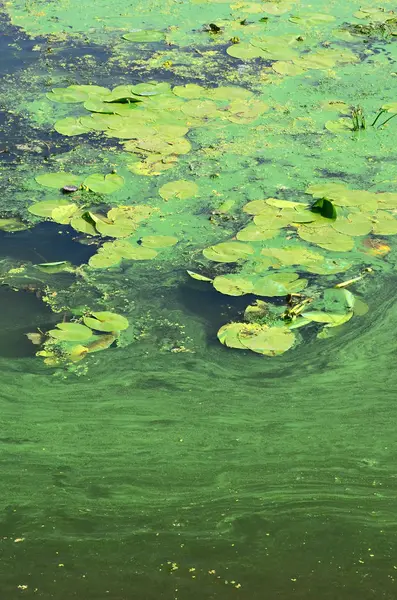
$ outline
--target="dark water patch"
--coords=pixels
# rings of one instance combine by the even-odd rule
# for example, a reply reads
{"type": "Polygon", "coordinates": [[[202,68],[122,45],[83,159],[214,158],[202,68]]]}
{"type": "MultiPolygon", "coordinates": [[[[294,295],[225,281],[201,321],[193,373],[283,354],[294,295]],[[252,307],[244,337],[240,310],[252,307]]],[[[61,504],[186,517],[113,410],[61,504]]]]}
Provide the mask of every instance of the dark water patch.
{"type": "Polygon", "coordinates": [[[59,316],[52,313],[49,307],[40,300],[35,294],[21,291],[16,292],[5,286],[0,286],[0,357],[17,358],[30,357],[34,356],[38,348],[26,336],[27,333],[36,332],[38,328],[44,331],[52,327],[54,323],[59,320],[59,316]]]}
{"type": "Polygon", "coordinates": [[[31,229],[23,231],[12,233],[0,231],[0,258],[9,258],[22,261],[27,261],[37,264],[49,262],[68,261],[74,265],[79,265],[88,262],[89,258],[95,254],[97,250],[97,246],[89,246],[81,244],[73,240],[76,236],[76,231],[70,227],[68,227],[49,222],[43,222],[31,229]]]}
{"type": "Polygon", "coordinates": [[[11,25],[3,10],[0,13],[0,25],[1,33],[0,40],[0,74],[5,75],[10,73],[14,74],[37,61],[37,53],[33,51],[34,46],[43,42],[44,38],[39,38],[31,39],[19,28],[11,25]]]}

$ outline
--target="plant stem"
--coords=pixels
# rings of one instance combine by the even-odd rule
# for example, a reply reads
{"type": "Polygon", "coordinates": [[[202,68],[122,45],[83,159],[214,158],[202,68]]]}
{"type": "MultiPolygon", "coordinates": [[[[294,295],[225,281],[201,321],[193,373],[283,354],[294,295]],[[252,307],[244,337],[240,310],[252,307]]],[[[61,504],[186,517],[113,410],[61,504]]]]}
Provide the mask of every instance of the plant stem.
{"type": "Polygon", "coordinates": [[[383,126],[392,119],[397,116],[397,113],[394,114],[378,126],[378,129],[383,126]]]}
{"type": "Polygon", "coordinates": [[[381,115],[385,112],[387,112],[383,109],[381,109],[373,122],[371,126],[374,126],[378,120],[381,115]]]}

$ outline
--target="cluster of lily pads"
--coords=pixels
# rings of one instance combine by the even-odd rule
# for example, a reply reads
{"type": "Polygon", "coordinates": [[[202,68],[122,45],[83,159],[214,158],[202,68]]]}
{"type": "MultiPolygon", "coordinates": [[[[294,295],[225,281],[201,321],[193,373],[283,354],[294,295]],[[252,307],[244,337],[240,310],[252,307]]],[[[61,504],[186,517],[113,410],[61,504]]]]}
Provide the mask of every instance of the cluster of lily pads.
{"type": "MultiPolygon", "coordinates": [[[[203,250],[204,257],[213,263],[238,264],[238,271],[211,277],[190,271],[189,275],[195,279],[210,282],[218,292],[231,296],[253,295],[266,298],[300,296],[308,285],[308,279],[300,277],[301,272],[328,276],[344,272],[353,266],[363,268],[371,256],[381,256],[389,252],[389,247],[381,241],[377,244],[364,244],[370,234],[383,237],[397,234],[397,219],[394,214],[397,203],[397,193],[350,190],[344,184],[322,183],[309,186],[305,192],[313,197],[311,202],[302,201],[298,202],[273,198],[252,201],[243,206],[243,211],[252,217],[252,221],[239,231],[234,238],[209,247],[203,250]],[[348,253],[355,248],[360,252],[351,258],[348,253]]],[[[238,348],[247,348],[253,343],[258,353],[260,344],[264,354],[280,353],[293,345],[295,339],[289,330],[313,322],[327,323],[327,328],[339,326],[351,318],[353,311],[352,306],[350,311],[338,310],[340,317],[335,317],[333,312],[319,315],[311,310],[296,313],[290,324],[277,320],[277,331],[269,330],[268,322],[259,328],[257,324],[235,323],[226,325],[219,331],[219,339],[226,345],[238,348]],[[275,333],[278,351],[270,351],[264,342],[275,333]],[[260,342],[254,339],[259,334],[260,342]]],[[[353,300],[346,289],[326,293],[325,300],[339,296],[353,300]]],[[[361,280],[361,275],[348,283],[361,280]]],[[[301,310],[307,306],[305,300],[301,310]]]]}
{"type": "Polygon", "coordinates": [[[207,124],[216,119],[234,123],[249,123],[268,110],[268,105],[255,97],[249,90],[235,86],[222,86],[210,89],[194,84],[172,87],[167,83],[149,82],[135,85],[119,85],[112,90],[94,85],[72,85],[66,88],[56,88],[47,94],[47,98],[57,103],[82,104],[89,115],[63,118],[55,123],[54,129],[63,135],[72,136],[96,132],[108,137],[121,140],[125,151],[131,152],[143,160],[131,164],[130,169],[137,174],[156,175],[173,167],[180,156],[191,151],[191,144],[185,137],[190,129],[207,124]]]}
{"type": "MultiPolygon", "coordinates": [[[[260,58],[267,61],[271,61],[273,70],[280,75],[300,75],[312,69],[330,69],[338,65],[358,62],[360,58],[349,49],[335,48],[323,48],[312,51],[308,51],[300,35],[282,35],[280,36],[263,36],[251,39],[247,42],[234,43],[227,48],[227,53],[231,56],[245,61],[260,58]]],[[[312,15],[312,19],[334,19],[328,15],[312,15]]],[[[291,17],[290,21],[300,23],[303,17],[291,17]]]]}
{"type": "MultiPolygon", "coordinates": [[[[109,348],[119,337],[121,332],[129,328],[129,322],[124,316],[108,311],[98,311],[84,315],[81,322],[62,322],[57,324],[55,329],[48,331],[43,344],[43,348],[35,354],[44,358],[44,363],[50,366],[57,366],[66,362],[77,362],[81,360],[88,354],[100,351],[109,348]]],[[[41,343],[41,334],[28,334],[34,343],[41,343]]]]}
{"type": "Polygon", "coordinates": [[[347,289],[333,288],[327,288],[319,298],[306,298],[286,308],[258,300],[246,308],[243,322],[233,322],[222,326],[218,332],[218,339],[224,345],[230,348],[249,350],[262,355],[275,356],[282,354],[294,346],[297,341],[296,329],[303,327],[312,323],[324,325],[317,336],[320,340],[331,336],[334,328],[339,327],[350,320],[355,315],[361,316],[367,312],[368,306],[347,289]]]}

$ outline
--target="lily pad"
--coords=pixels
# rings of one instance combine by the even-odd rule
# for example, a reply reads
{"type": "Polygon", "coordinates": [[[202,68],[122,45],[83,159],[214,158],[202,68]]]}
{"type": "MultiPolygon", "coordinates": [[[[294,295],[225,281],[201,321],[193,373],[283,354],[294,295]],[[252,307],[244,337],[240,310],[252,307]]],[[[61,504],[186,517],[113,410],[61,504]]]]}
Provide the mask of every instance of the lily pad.
{"type": "Polygon", "coordinates": [[[178,241],[177,237],[169,236],[154,235],[152,236],[146,236],[142,237],[140,241],[142,246],[150,248],[162,248],[174,246],[178,241]]]}
{"type": "Polygon", "coordinates": [[[261,255],[271,257],[276,263],[279,262],[282,266],[305,265],[310,265],[313,263],[320,263],[324,261],[324,256],[311,250],[305,246],[294,245],[296,246],[287,246],[283,248],[266,248],[261,250],[261,255]]]}
{"type": "Polygon", "coordinates": [[[89,129],[81,122],[79,118],[69,117],[65,118],[57,121],[54,125],[54,129],[59,133],[63,135],[70,136],[85,134],[89,132],[89,129]]]}
{"type": "Polygon", "coordinates": [[[343,133],[352,133],[353,129],[353,123],[351,118],[342,117],[336,120],[330,120],[325,123],[325,128],[329,131],[336,134],[343,133]]]}
{"type": "Polygon", "coordinates": [[[101,174],[94,174],[87,177],[84,181],[84,185],[93,191],[99,194],[108,194],[113,193],[119,190],[124,184],[124,178],[119,175],[114,173],[110,173],[105,176],[101,174]]]}
{"type": "Polygon", "coordinates": [[[346,252],[352,250],[354,247],[354,242],[350,236],[340,233],[331,227],[325,227],[315,228],[302,225],[298,229],[298,234],[301,239],[317,245],[327,250],[346,252]]]}
{"type": "Polygon", "coordinates": [[[276,61],[272,66],[273,70],[277,73],[281,75],[293,76],[302,74],[307,70],[299,65],[291,62],[283,61],[276,61]]]}
{"type": "Polygon", "coordinates": [[[198,273],[192,272],[194,271],[187,270],[188,275],[193,279],[197,280],[198,281],[211,282],[214,281],[210,278],[206,276],[202,275],[198,273]]]}
{"type": "Polygon", "coordinates": [[[231,274],[229,275],[221,275],[216,277],[213,281],[213,285],[216,290],[221,293],[232,296],[240,296],[245,294],[252,293],[254,285],[252,280],[243,276],[236,274],[231,274]]]}
{"type": "Polygon", "coordinates": [[[70,207],[70,202],[65,199],[58,199],[56,200],[49,200],[38,202],[28,207],[28,211],[33,215],[42,217],[51,218],[53,210],[62,207],[70,207]]]}
{"type": "Polygon", "coordinates": [[[352,213],[345,217],[338,217],[337,219],[332,225],[333,228],[340,233],[352,236],[360,236],[367,235],[372,231],[373,222],[371,218],[367,215],[360,213],[352,213]]]}
{"type": "Polygon", "coordinates": [[[297,293],[304,289],[307,285],[308,281],[305,279],[299,279],[299,275],[296,273],[286,273],[282,272],[280,273],[276,273],[258,278],[255,283],[253,293],[260,296],[272,297],[281,296],[285,296],[291,293],[297,293]]]}
{"type": "Polygon", "coordinates": [[[195,182],[183,180],[175,180],[177,181],[172,181],[165,184],[160,188],[159,193],[162,198],[167,201],[174,198],[180,199],[184,200],[197,195],[199,189],[197,184],[195,182]]]}
{"type": "Polygon", "coordinates": [[[373,229],[373,233],[377,235],[397,235],[397,219],[391,214],[385,211],[378,211],[374,220],[373,229]]]}
{"type": "Polygon", "coordinates": [[[188,84],[181,86],[175,86],[172,91],[176,96],[187,99],[194,99],[206,97],[208,94],[208,89],[196,84],[188,84]]]}
{"type": "Polygon", "coordinates": [[[165,40],[165,36],[163,32],[154,30],[136,30],[122,36],[125,40],[133,42],[145,43],[160,42],[165,40]]]}
{"type": "Polygon", "coordinates": [[[240,241],[262,241],[274,238],[279,234],[279,229],[276,228],[272,229],[267,229],[266,227],[262,227],[255,224],[250,224],[241,230],[236,234],[236,238],[240,241]]]}
{"type": "Polygon", "coordinates": [[[218,330],[217,336],[220,342],[227,347],[245,350],[247,349],[242,343],[239,338],[241,332],[247,331],[250,325],[242,323],[236,322],[234,323],[230,323],[223,326],[218,330]]]}
{"type": "Polygon", "coordinates": [[[48,332],[50,336],[61,341],[69,342],[70,341],[77,341],[81,342],[90,339],[92,336],[92,332],[89,328],[84,325],[77,323],[65,323],[56,324],[58,329],[51,330],[48,332]]]}
{"type": "Polygon", "coordinates": [[[83,178],[77,175],[71,173],[63,172],[58,172],[54,173],[47,173],[40,175],[36,176],[35,181],[41,185],[48,187],[57,189],[61,189],[67,186],[78,186],[82,183],[83,178]]]}
{"type": "Polygon", "coordinates": [[[56,207],[52,210],[51,217],[56,223],[63,224],[68,224],[74,215],[79,209],[76,203],[70,203],[63,206],[56,207]]]}
{"type": "Polygon", "coordinates": [[[266,53],[262,49],[255,46],[249,43],[240,43],[236,44],[233,44],[227,48],[226,52],[233,58],[237,58],[243,60],[250,60],[255,59],[266,56],[266,53]]]}
{"type": "Polygon", "coordinates": [[[29,229],[29,225],[25,224],[19,219],[15,217],[9,218],[0,218],[0,230],[8,232],[14,232],[21,231],[29,229]]]}
{"type": "Polygon", "coordinates": [[[203,251],[203,255],[209,260],[217,262],[230,263],[237,262],[241,260],[246,260],[250,255],[254,253],[254,248],[248,244],[232,241],[230,242],[223,242],[205,249],[203,251]]]}
{"type": "Polygon", "coordinates": [[[268,356],[276,356],[282,354],[291,348],[295,342],[295,334],[287,327],[250,326],[247,324],[246,328],[239,333],[239,339],[244,347],[256,353],[268,356]]]}
{"type": "Polygon", "coordinates": [[[312,26],[324,24],[329,23],[335,21],[335,17],[331,15],[327,14],[315,13],[301,13],[303,14],[292,16],[288,19],[294,23],[306,26],[312,26]]]}
{"type": "Polygon", "coordinates": [[[85,325],[90,328],[99,331],[107,332],[122,331],[128,328],[129,324],[128,320],[124,316],[114,313],[107,311],[102,311],[98,312],[93,312],[83,318],[85,325]]]}

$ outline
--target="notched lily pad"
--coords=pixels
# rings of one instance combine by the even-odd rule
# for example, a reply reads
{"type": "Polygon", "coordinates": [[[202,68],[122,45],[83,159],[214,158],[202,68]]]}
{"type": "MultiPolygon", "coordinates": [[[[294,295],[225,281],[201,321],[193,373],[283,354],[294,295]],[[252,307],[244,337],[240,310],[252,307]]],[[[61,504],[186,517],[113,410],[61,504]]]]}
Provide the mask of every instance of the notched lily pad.
{"type": "Polygon", "coordinates": [[[121,315],[107,311],[100,311],[98,312],[93,312],[83,318],[85,325],[90,328],[98,331],[109,332],[122,331],[128,328],[129,324],[128,319],[121,315]]]}
{"type": "Polygon", "coordinates": [[[124,184],[124,178],[116,173],[111,173],[106,175],[98,174],[93,174],[87,177],[84,181],[84,185],[92,191],[101,194],[108,194],[113,193],[119,190],[124,184]]]}

